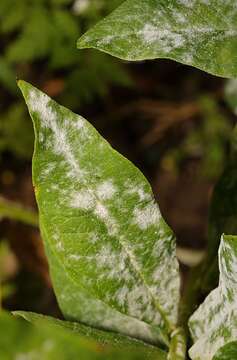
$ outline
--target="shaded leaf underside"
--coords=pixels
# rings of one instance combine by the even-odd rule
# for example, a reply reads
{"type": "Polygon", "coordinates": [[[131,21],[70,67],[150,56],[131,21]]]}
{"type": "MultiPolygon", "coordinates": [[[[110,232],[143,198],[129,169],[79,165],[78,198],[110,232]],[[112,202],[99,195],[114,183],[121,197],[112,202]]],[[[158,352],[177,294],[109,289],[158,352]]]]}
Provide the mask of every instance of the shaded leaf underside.
{"type": "Polygon", "coordinates": [[[80,38],[78,42],[78,48],[87,48],[92,47],[126,60],[140,60],[160,58],[169,58],[185,64],[193,66],[216,75],[227,77],[233,77],[237,76],[237,3],[231,0],[127,0],[111,14],[80,38]]]}
{"type": "Polygon", "coordinates": [[[162,218],[148,182],[138,169],[114,150],[110,146],[87,121],[56,103],[40,91],[23,81],[19,83],[33,120],[36,138],[33,162],[33,179],[39,208],[41,227],[49,259],[53,280],[60,305],[66,318],[85,322],[98,327],[116,330],[147,341],[168,343],[168,336],[176,324],[179,298],[179,276],[178,265],[175,254],[175,240],[173,234],[162,218]],[[122,323],[126,317],[127,327],[122,323]]]}

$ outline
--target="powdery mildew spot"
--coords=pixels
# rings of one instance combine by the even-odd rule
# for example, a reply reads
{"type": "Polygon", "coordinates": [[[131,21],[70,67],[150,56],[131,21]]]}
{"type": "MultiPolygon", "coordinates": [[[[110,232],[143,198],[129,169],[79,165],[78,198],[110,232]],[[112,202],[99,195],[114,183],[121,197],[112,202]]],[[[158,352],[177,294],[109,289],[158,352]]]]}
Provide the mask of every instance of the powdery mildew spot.
{"type": "Polygon", "coordinates": [[[124,185],[125,190],[126,194],[132,195],[134,194],[138,196],[138,199],[140,202],[145,201],[151,201],[153,198],[150,192],[147,191],[149,190],[145,190],[144,186],[141,184],[137,185],[130,181],[126,181],[126,182],[124,185]]]}
{"type": "Polygon", "coordinates": [[[52,144],[55,154],[62,156],[70,168],[71,175],[75,177],[83,177],[83,172],[80,167],[79,164],[74,155],[69,142],[68,141],[68,132],[69,130],[58,124],[57,119],[57,113],[55,112],[50,104],[51,99],[46,95],[40,92],[33,90],[31,90],[29,97],[29,102],[31,111],[40,114],[41,126],[46,128],[51,129],[52,133],[53,140],[52,144]]]}
{"type": "Polygon", "coordinates": [[[82,190],[82,191],[74,193],[71,199],[70,204],[71,207],[86,210],[92,210],[95,204],[95,200],[91,193],[86,190],[82,190]]]}
{"type": "Polygon", "coordinates": [[[178,0],[178,3],[185,6],[189,8],[191,8],[195,5],[196,1],[197,0],[178,0]]]}
{"type": "Polygon", "coordinates": [[[115,194],[116,193],[116,189],[114,185],[113,184],[112,180],[106,180],[97,186],[96,191],[97,196],[102,200],[108,200],[112,198],[115,194]]]}
{"type": "Polygon", "coordinates": [[[158,41],[162,42],[162,47],[165,52],[181,47],[184,43],[185,39],[182,34],[174,32],[174,31],[167,29],[162,29],[149,23],[145,25],[143,29],[139,31],[139,35],[143,38],[146,43],[151,44],[158,41]]]}
{"type": "Polygon", "coordinates": [[[151,202],[143,208],[138,208],[140,207],[135,208],[133,214],[133,220],[132,222],[138,226],[141,230],[145,230],[151,226],[158,225],[161,217],[161,215],[157,204],[153,202],[151,202]]]}

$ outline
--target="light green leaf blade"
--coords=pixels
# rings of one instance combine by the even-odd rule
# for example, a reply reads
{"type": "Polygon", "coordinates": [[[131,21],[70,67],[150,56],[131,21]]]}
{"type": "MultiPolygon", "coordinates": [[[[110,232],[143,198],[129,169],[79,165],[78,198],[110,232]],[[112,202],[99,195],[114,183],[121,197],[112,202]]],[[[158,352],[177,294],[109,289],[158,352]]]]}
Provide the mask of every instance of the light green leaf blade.
{"type": "Polygon", "coordinates": [[[80,38],[78,42],[78,48],[96,48],[117,57],[127,60],[140,60],[160,58],[172,59],[185,64],[193,66],[213,74],[226,77],[235,77],[237,73],[237,32],[236,28],[237,14],[237,6],[235,1],[211,0],[207,1],[199,0],[127,0],[111,14],[80,38]]]}
{"type": "MultiPolygon", "coordinates": [[[[57,263],[54,278],[59,266],[71,280],[86,299],[86,293],[94,303],[91,312],[98,312],[97,306],[98,302],[108,308],[156,328],[158,336],[163,343],[167,343],[167,337],[174,328],[177,321],[180,282],[178,265],[175,252],[175,240],[172,232],[163,219],[147,181],[140,171],[126,159],[114,150],[110,146],[86,120],[59,105],[44,94],[29,84],[21,81],[19,83],[33,120],[36,138],[33,162],[33,179],[39,208],[41,227],[51,265],[57,263]]],[[[137,329],[130,328],[130,335],[136,336],[137,329]]],[[[100,326],[96,319],[91,318],[95,326],[100,326]]],[[[73,296],[69,288],[67,298],[73,296]]],[[[57,287],[65,287],[65,283],[60,283],[57,287]]],[[[61,298],[61,304],[68,299],[61,298]]],[[[108,326],[104,326],[110,329],[111,318],[108,326]]]]}
{"type": "Polygon", "coordinates": [[[148,347],[142,346],[138,346],[139,352],[130,346],[125,346],[123,350],[109,345],[101,345],[90,336],[80,336],[76,331],[72,332],[69,326],[55,325],[54,321],[50,320],[46,318],[38,319],[35,326],[29,324],[25,321],[15,318],[3,312],[0,315],[0,329],[1,333],[0,340],[0,358],[6,360],[26,359],[39,360],[79,360],[100,360],[104,359],[113,360],[124,358],[134,360],[152,359],[165,360],[166,355],[159,351],[154,349],[146,351],[148,347]]]}
{"type": "Polygon", "coordinates": [[[167,354],[163,351],[153,346],[144,343],[144,342],[130,338],[129,337],[111,332],[102,331],[79,323],[64,321],[51,317],[35,313],[29,312],[20,311],[16,311],[13,315],[19,316],[23,318],[31,323],[36,325],[40,324],[53,325],[57,327],[65,329],[71,332],[80,336],[80,339],[85,339],[91,341],[96,341],[100,346],[105,347],[107,346],[111,348],[119,349],[129,351],[139,351],[143,352],[144,358],[149,358],[154,355],[159,356],[158,359],[166,359],[167,354]]]}
{"type": "Polygon", "coordinates": [[[194,343],[189,352],[191,359],[196,360],[211,360],[217,351],[227,343],[237,340],[237,305],[236,301],[237,285],[237,236],[229,236],[223,235],[222,238],[219,250],[219,267],[220,273],[219,286],[209,294],[204,302],[191,317],[189,322],[189,326],[194,343]]]}

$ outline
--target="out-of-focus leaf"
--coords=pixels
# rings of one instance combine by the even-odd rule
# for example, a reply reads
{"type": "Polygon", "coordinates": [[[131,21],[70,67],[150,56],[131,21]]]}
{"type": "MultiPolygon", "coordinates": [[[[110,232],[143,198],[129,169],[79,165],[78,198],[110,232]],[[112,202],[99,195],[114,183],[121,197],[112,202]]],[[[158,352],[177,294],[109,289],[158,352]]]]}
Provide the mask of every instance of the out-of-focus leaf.
{"type": "Polygon", "coordinates": [[[209,294],[204,302],[191,317],[189,322],[189,326],[194,343],[189,352],[191,359],[196,360],[211,360],[217,351],[227,343],[237,340],[237,305],[236,301],[237,287],[237,281],[236,277],[237,271],[237,236],[229,236],[223,235],[219,251],[219,267],[220,273],[219,286],[209,294]]]}
{"type": "Polygon", "coordinates": [[[25,19],[25,14],[27,10],[27,4],[25,1],[11,0],[11,4],[9,1],[9,5],[8,7],[3,14],[0,14],[1,26],[1,30],[5,33],[11,32],[19,28],[24,23],[25,19]]]}
{"type": "Polygon", "coordinates": [[[144,356],[149,358],[150,356],[155,355],[159,356],[158,359],[162,359],[165,358],[166,353],[153,346],[146,344],[141,341],[130,338],[123,335],[104,331],[100,330],[78,323],[59,320],[54,318],[34,313],[21,311],[18,311],[13,313],[14,315],[20,316],[33,324],[43,323],[47,324],[51,324],[68,330],[75,334],[79,334],[82,339],[84,337],[85,339],[97,341],[100,346],[109,346],[111,347],[129,351],[139,351],[143,352],[144,356]]]}
{"type": "Polygon", "coordinates": [[[40,215],[41,230],[44,238],[58,298],[66,318],[82,321],[81,315],[83,312],[94,326],[109,328],[118,326],[120,332],[127,332],[126,327],[122,325],[122,318],[126,317],[130,333],[134,337],[140,337],[147,341],[155,337],[166,344],[177,322],[179,295],[179,274],[175,251],[175,240],[172,232],[162,218],[148,182],[138,169],[114,150],[110,146],[86,120],[62,107],[31,85],[21,81],[19,83],[33,120],[36,138],[33,162],[33,178],[40,215]],[[71,306],[75,290],[78,297],[81,292],[82,301],[77,300],[77,306],[71,306]],[[65,281],[59,283],[58,276],[63,276],[65,281]]]}
{"type": "MultiPolygon", "coordinates": [[[[0,342],[0,358],[6,360],[24,359],[45,360],[76,360],[79,358],[82,360],[117,359],[127,358],[135,360],[140,360],[149,358],[145,351],[131,351],[121,350],[110,347],[100,346],[99,343],[93,340],[72,332],[62,326],[54,325],[52,321],[48,321],[44,318],[34,326],[22,320],[14,318],[2,312],[0,318],[0,327],[1,331],[0,342]]],[[[164,354],[154,351],[154,354],[151,354],[150,359],[165,359],[164,354]]]]}
{"type": "Polygon", "coordinates": [[[20,204],[12,201],[7,200],[2,197],[0,197],[0,219],[5,218],[7,218],[25,223],[26,224],[34,226],[38,226],[38,215],[32,210],[28,209],[24,207],[20,204]]]}
{"type": "Polygon", "coordinates": [[[9,151],[19,158],[25,159],[29,159],[32,155],[33,151],[33,141],[34,137],[31,122],[25,109],[22,103],[16,102],[4,113],[1,114],[0,127],[0,152],[9,151]],[[20,131],[21,136],[18,135],[20,131]]]}
{"type": "Polygon", "coordinates": [[[13,69],[12,70],[11,65],[7,62],[5,58],[1,56],[0,59],[0,81],[11,93],[15,94],[17,90],[15,78],[15,75],[13,69]]]}
{"type": "Polygon", "coordinates": [[[160,58],[169,58],[185,64],[191,65],[213,74],[226,77],[237,77],[237,61],[236,57],[237,43],[236,29],[237,9],[235,1],[227,1],[211,0],[207,1],[197,0],[127,0],[118,8],[79,39],[78,48],[87,48],[92,47],[126,60],[140,60],[160,58]]]}
{"type": "Polygon", "coordinates": [[[8,60],[12,63],[22,62],[26,62],[30,61],[44,57],[48,54],[49,50],[52,45],[51,39],[53,28],[52,20],[50,16],[49,11],[45,8],[36,4],[35,6],[32,6],[31,11],[28,15],[27,21],[25,21],[24,27],[22,32],[21,32],[16,40],[10,43],[6,50],[6,56],[8,60]]]}

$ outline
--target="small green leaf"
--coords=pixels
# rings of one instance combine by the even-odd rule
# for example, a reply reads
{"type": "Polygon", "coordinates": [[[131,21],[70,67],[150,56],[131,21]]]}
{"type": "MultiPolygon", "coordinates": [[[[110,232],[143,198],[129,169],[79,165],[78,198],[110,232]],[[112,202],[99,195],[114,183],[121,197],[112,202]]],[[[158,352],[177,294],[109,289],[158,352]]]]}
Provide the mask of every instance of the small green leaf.
{"type": "Polygon", "coordinates": [[[236,56],[237,46],[237,32],[236,28],[237,8],[235,1],[199,0],[127,0],[118,8],[79,39],[77,48],[87,48],[92,47],[126,60],[140,60],[160,58],[169,58],[198,68],[213,74],[226,77],[237,77],[237,60],[236,56]]]}
{"type": "Polygon", "coordinates": [[[237,280],[236,276],[237,272],[237,236],[228,236],[224,235],[223,234],[219,251],[219,268],[220,272],[219,287],[212,291],[208,296],[204,302],[190,318],[189,325],[194,344],[189,352],[191,359],[196,360],[211,360],[217,351],[227,343],[237,340],[237,305],[236,301],[237,285],[237,280]]]}
{"type": "Polygon", "coordinates": [[[114,330],[149,341],[159,341],[168,344],[168,337],[174,329],[177,322],[180,283],[178,264],[176,259],[174,235],[163,219],[147,181],[139,170],[110,146],[86,120],[63,107],[29,84],[21,81],[19,83],[33,120],[36,138],[33,162],[33,179],[39,208],[41,228],[47,251],[56,292],[61,307],[66,318],[84,322],[94,326],[114,330]]]}
{"type": "Polygon", "coordinates": [[[107,332],[92,328],[79,323],[64,321],[56,319],[51,317],[29,312],[20,311],[16,311],[13,315],[19,316],[23,318],[31,323],[36,325],[40,324],[44,324],[54,325],[60,328],[66,329],[75,334],[79,334],[81,339],[84,338],[91,341],[96,341],[100,346],[120,349],[125,351],[139,351],[143,352],[144,356],[149,358],[153,355],[159,355],[158,359],[165,359],[167,354],[164,351],[160,350],[156,347],[146,344],[141,341],[130,338],[123,335],[118,334],[110,332],[107,332]]]}
{"type": "Polygon", "coordinates": [[[29,324],[25,321],[13,317],[2,312],[0,316],[0,327],[1,331],[0,342],[0,358],[6,360],[26,359],[39,360],[79,360],[100,360],[104,359],[113,360],[126,358],[132,360],[142,360],[149,359],[166,360],[166,354],[155,349],[146,351],[147,347],[145,345],[140,347],[138,351],[134,350],[130,347],[122,349],[117,348],[100,344],[88,336],[81,336],[75,331],[73,332],[69,327],[60,325],[55,325],[54,321],[43,318],[38,320],[35,326],[29,324]]]}

